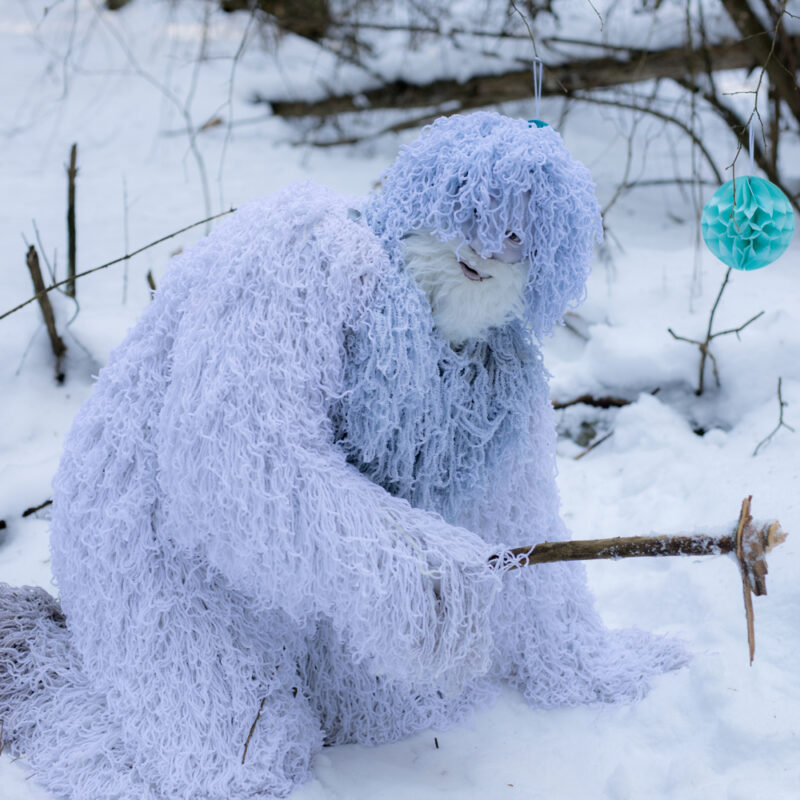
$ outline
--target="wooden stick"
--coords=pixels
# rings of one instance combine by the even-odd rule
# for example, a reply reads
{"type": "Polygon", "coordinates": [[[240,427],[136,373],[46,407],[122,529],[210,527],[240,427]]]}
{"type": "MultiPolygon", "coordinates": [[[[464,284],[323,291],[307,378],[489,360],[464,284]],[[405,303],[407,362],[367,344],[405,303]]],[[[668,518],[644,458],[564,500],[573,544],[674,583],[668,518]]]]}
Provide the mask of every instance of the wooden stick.
{"type": "Polygon", "coordinates": [[[266,701],[266,697],[261,699],[258,711],[249,731],[247,738],[244,744],[243,753],[241,763],[245,764],[248,748],[251,740],[261,716],[266,701]]]}
{"type": "Polygon", "coordinates": [[[68,244],[67,283],[64,292],[73,299],[76,295],[75,279],[76,273],[76,231],[75,208],[75,180],[77,173],[76,159],[77,155],[77,143],[72,144],[70,156],[70,163],[67,169],[68,181],[68,199],[67,222],[68,244]]]}
{"type": "Polygon", "coordinates": [[[537,545],[513,548],[489,558],[491,566],[508,571],[529,565],[564,561],[676,556],[697,556],[735,553],[739,565],[742,581],[750,658],[752,666],[755,650],[754,618],[752,595],[761,596],[767,594],[765,577],[767,573],[766,554],[786,539],[787,535],[776,520],[766,523],[759,529],[754,526],[750,510],[752,497],[748,496],[742,503],[737,524],[731,534],[714,535],[702,533],[674,535],[660,535],[552,542],[544,542],[537,545]]]}
{"type": "Polygon", "coordinates": [[[500,567],[515,569],[529,565],[562,561],[613,559],[644,557],[699,555],[718,555],[732,552],[737,547],[733,536],[716,537],[705,534],[696,535],[616,537],[603,539],[544,542],[537,545],[513,548],[500,555],[492,556],[490,561],[500,567]]]}
{"type": "Polygon", "coordinates": [[[67,349],[66,345],[57,333],[54,314],[45,286],[42,276],[37,251],[32,244],[27,253],[26,261],[32,280],[36,294],[50,339],[53,352],[57,359],[56,368],[56,376],[59,381],[63,381],[64,376],[61,370],[61,362],[67,349]]]}
{"type": "Polygon", "coordinates": [[[499,568],[514,569],[535,564],[564,561],[631,558],[639,557],[719,555],[741,550],[739,538],[748,551],[740,556],[748,565],[748,571],[751,575],[764,554],[785,540],[787,534],[780,530],[780,523],[772,522],[756,533],[752,526],[752,519],[749,515],[751,496],[743,501],[738,524],[733,533],[726,535],[714,535],[702,533],[673,535],[659,535],[545,542],[532,546],[516,547],[491,557],[490,562],[499,568]]]}
{"type": "MultiPolygon", "coordinates": [[[[753,661],[755,649],[754,614],[752,600],[753,589],[746,569],[742,568],[740,572],[742,581],[750,660],[751,666],[753,661]]],[[[744,566],[744,530],[751,520],[749,512],[751,497],[744,500],[735,535],[736,553],[740,566],[744,566]]],[[[763,584],[763,575],[761,588],[765,594],[767,589],[763,584]]]]}

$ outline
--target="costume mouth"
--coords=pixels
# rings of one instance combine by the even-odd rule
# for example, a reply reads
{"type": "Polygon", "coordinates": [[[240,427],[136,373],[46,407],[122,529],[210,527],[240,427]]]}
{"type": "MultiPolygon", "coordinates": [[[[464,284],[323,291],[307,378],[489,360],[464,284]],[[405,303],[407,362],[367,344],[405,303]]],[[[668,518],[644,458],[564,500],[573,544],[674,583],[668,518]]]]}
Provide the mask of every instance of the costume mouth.
{"type": "Polygon", "coordinates": [[[492,276],[488,275],[484,275],[471,267],[463,261],[458,261],[459,265],[465,277],[472,281],[483,281],[491,278],[492,276]]]}

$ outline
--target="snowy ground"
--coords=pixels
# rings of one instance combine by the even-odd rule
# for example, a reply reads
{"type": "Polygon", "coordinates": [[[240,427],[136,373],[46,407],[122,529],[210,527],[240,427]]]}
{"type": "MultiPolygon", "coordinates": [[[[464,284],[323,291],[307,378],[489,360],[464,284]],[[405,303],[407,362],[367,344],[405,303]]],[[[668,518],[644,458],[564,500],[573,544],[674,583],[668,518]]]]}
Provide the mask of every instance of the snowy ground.
{"type": "MultiPolygon", "coordinates": [[[[614,435],[579,461],[573,459],[583,448],[565,435],[558,446],[564,515],[577,538],[693,530],[734,521],[742,497],[753,494],[755,516],[778,517],[786,530],[800,532],[800,435],[782,428],[755,458],[752,451],[778,422],[777,379],[782,376],[786,423],[800,427],[800,311],[796,302],[800,237],[780,261],[760,272],[734,275],[719,307],[717,329],[736,327],[762,309],[767,313],[741,334],[716,341],[722,388],[695,399],[698,350],[669,337],[667,327],[692,338],[701,335],[725,269],[705,252],[696,271],[695,216],[690,198],[671,185],[637,189],[621,197],[608,216],[610,261],[597,260],[586,303],[573,321],[589,341],[563,329],[545,348],[555,399],[564,400],[584,393],[624,395],[636,402],[615,412],[575,408],[560,413],[560,430],[575,437],[584,423],[614,435]]],[[[292,795],[299,800],[518,798],[638,800],[642,798],[769,798],[783,800],[800,797],[800,539],[792,537],[770,558],[769,596],[756,602],[757,660],[748,667],[740,578],[729,558],[641,560],[589,565],[590,581],[610,626],[634,625],[686,639],[695,657],[688,669],[656,679],[648,697],[637,705],[532,711],[511,691],[464,726],[373,749],[351,746],[328,749],[315,760],[313,781],[292,795]]],[[[0,137],[0,239],[3,249],[0,314],[30,296],[23,237],[35,241],[34,219],[48,258],[64,273],[65,164],[72,141],[78,141],[78,269],[91,268],[170,232],[207,215],[197,163],[181,130],[201,30],[193,4],[173,6],[140,0],[119,15],[99,18],[90,2],[58,5],[43,19],[44,3],[6,0],[0,22],[0,137]],[[177,104],[145,77],[144,72],[172,86],[177,104]],[[172,22],[146,38],[152,20],[169,14],[172,22]],[[125,31],[121,45],[108,26],[125,31]]],[[[57,386],[47,339],[34,305],[0,322],[0,515],[0,581],[49,585],[47,510],[22,520],[20,512],[45,500],[69,422],[91,390],[91,378],[148,301],[147,270],[159,281],[170,253],[200,238],[201,227],[78,283],[79,312],[67,331],[66,382],[57,386]]],[[[350,194],[367,192],[405,138],[387,137],[353,149],[316,150],[291,144],[297,134],[276,119],[256,125],[212,128],[195,139],[206,172],[212,213],[308,177],[350,194]]],[[[200,67],[189,113],[195,125],[218,114],[243,119],[261,114],[245,103],[249,91],[280,79],[301,82],[314,63],[277,61],[252,47],[240,61],[231,90],[231,60],[246,20],[232,19],[210,31],[211,58],[200,67]]],[[[570,115],[562,130],[569,148],[593,170],[602,204],[610,199],[625,168],[627,118],[586,107],[570,115]]],[[[690,174],[690,153],[645,122],[638,133],[648,178],[690,174]]],[[[24,766],[0,756],[0,800],[46,799],[24,766]]],[[[76,309],[60,295],[55,300],[61,331],[76,309]]],[[[712,135],[724,165],[733,154],[730,138],[712,135]]],[[[545,102],[544,116],[557,120],[560,104],[545,102]]]]}

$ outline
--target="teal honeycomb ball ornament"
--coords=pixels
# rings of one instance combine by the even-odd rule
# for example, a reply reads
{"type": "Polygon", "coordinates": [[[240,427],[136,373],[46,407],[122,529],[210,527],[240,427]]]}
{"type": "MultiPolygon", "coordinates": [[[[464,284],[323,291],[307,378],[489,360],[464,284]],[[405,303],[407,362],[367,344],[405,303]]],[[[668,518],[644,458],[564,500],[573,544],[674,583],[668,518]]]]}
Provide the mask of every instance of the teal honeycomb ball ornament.
{"type": "Polygon", "coordinates": [[[795,225],[793,209],[786,195],[774,184],[758,176],[747,176],[728,181],[714,193],[703,209],[701,224],[704,241],[713,254],[729,267],[742,270],[753,270],[766,266],[778,258],[787,248],[793,236],[795,225]]]}

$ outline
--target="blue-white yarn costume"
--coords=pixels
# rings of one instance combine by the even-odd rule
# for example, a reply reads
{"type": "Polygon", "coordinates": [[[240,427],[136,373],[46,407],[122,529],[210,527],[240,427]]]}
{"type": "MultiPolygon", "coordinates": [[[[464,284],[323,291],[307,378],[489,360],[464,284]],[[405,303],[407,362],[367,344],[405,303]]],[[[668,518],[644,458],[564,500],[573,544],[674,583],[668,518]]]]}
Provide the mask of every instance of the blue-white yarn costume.
{"type": "Polygon", "coordinates": [[[502,680],[518,688],[533,706],[548,706],[639,698],[650,675],[682,664],[684,651],[673,642],[634,631],[608,633],[594,611],[582,567],[570,562],[499,572],[488,559],[504,547],[565,538],[555,483],[555,436],[545,370],[529,329],[543,337],[582,295],[600,219],[588,171],[570,157],[557,133],[489,112],[438,120],[401,154],[356,216],[338,195],[309,183],[245,206],[198,245],[176,258],[153,302],[102,371],[93,394],[76,417],[54,485],[52,564],[61,605],[40,590],[4,588],[0,593],[0,714],[6,746],[27,760],[41,784],[69,800],[234,800],[285,795],[309,776],[311,758],[326,743],[382,743],[430,726],[444,727],[493,696],[502,680]],[[402,236],[424,228],[444,240],[470,233],[474,248],[498,253],[509,229],[521,235],[529,270],[526,319],[491,331],[488,340],[453,348],[435,329],[428,301],[403,267],[402,236]]]}

